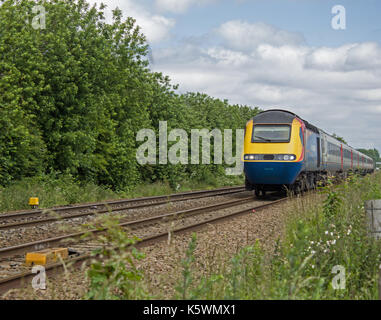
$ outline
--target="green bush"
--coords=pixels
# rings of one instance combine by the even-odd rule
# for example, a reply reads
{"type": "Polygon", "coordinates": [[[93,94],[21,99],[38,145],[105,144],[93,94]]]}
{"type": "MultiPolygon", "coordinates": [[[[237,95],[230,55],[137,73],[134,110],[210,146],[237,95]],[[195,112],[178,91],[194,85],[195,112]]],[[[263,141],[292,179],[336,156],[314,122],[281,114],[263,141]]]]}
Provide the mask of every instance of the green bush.
{"type": "MultiPolygon", "coordinates": [[[[352,176],[343,183],[337,186],[330,184],[322,189],[321,195],[326,200],[320,201],[321,197],[314,200],[299,199],[302,203],[295,209],[295,217],[286,224],[286,238],[277,242],[275,251],[269,255],[262,250],[259,244],[243,248],[220,272],[210,275],[198,277],[188,275],[201,274],[196,270],[189,269],[189,265],[184,265],[184,270],[188,276],[187,287],[188,295],[194,299],[378,299],[378,274],[380,259],[380,243],[367,235],[364,208],[364,200],[381,198],[381,173],[364,177],[352,176]],[[332,283],[337,271],[334,266],[342,266],[345,271],[345,289],[334,289],[332,283]]],[[[191,241],[193,251],[194,245],[191,241]]]]}
{"type": "Polygon", "coordinates": [[[90,288],[84,299],[97,300],[127,300],[146,299],[149,297],[142,285],[143,273],[135,267],[135,262],[144,258],[144,255],[133,246],[139,239],[135,237],[131,237],[117,225],[119,221],[113,220],[105,220],[102,226],[108,229],[106,234],[98,238],[104,246],[100,249],[96,250],[91,254],[100,258],[93,260],[87,273],[87,276],[90,282],[90,288]]]}

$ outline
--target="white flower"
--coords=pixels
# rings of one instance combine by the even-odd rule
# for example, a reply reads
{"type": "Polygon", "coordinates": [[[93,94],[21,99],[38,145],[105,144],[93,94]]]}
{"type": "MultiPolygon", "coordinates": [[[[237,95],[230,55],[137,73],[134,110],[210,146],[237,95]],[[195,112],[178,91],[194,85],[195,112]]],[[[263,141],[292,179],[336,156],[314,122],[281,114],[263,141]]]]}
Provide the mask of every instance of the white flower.
{"type": "Polygon", "coordinates": [[[328,231],[325,231],[325,235],[328,235],[328,231]]]}
{"type": "Polygon", "coordinates": [[[311,265],[311,268],[314,269],[316,267],[313,265],[311,265]]]}
{"type": "Polygon", "coordinates": [[[332,235],[330,236],[333,236],[333,232],[329,233],[332,235]]]}
{"type": "Polygon", "coordinates": [[[314,254],[317,252],[313,250],[312,249],[311,253],[314,254]]]}
{"type": "Polygon", "coordinates": [[[332,243],[333,246],[336,242],[336,240],[334,240],[330,243],[332,243]]]}

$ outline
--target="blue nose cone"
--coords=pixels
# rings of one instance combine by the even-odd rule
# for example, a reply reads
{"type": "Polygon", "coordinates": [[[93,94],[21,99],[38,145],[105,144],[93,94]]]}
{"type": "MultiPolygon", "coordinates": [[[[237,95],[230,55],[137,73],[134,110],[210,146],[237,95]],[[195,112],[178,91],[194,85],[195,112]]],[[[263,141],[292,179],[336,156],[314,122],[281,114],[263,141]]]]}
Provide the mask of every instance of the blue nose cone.
{"type": "Polygon", "coordinates": [[[294,183],[302,168],[302,163],[298,162],[297,163],[287,162],[244,162],[244,171],[247,178],[251,184],[264,184],[285,185],[289,185],[294,183]]]}

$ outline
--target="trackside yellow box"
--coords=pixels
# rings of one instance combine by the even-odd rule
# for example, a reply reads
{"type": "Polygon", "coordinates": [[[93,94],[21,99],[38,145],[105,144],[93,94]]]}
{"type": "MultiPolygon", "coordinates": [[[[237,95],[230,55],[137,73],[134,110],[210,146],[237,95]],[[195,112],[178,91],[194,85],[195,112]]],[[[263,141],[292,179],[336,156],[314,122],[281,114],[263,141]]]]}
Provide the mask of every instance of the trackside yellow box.
{"type": "Polygon", "coordinates": [[[50,248],[52,249],[47,249],[35,252],[31,252],[26,254],[26,265],[30,266],[35,265],[48,265],[46,264],[57,262],[59,256],[63,259],[69,258],[68,257],[68,249],[66,248],[50,248]]]}
{"type": "Polygon", "coordinates": [[[35,197],[31,197],[30,199],[29,197],[29,205],[32,206],[38,206],[39,204],[39,198],[35,197]]]}

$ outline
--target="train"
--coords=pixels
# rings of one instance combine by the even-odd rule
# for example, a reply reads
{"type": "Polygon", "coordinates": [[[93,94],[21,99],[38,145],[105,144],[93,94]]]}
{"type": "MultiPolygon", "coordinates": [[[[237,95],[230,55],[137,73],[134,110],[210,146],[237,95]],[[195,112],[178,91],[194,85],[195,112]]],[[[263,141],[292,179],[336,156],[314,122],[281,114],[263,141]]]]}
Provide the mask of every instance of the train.
{"type": "Polygon", "coordinates": [[[286,110],[274,109],[259,113],[246,124],[245,130],[243,159],[246,190],[254,190],[256,197],[264,197],[267,191],[276,191],[283,190],[297,193],[316,188],[319,183],[324,184],[329,177],[336,177],[345,178],[349,172],[358,173],[364,175],[375,171],[375,163],[372,158],[358,151],[293,113],[286,110]]]}

